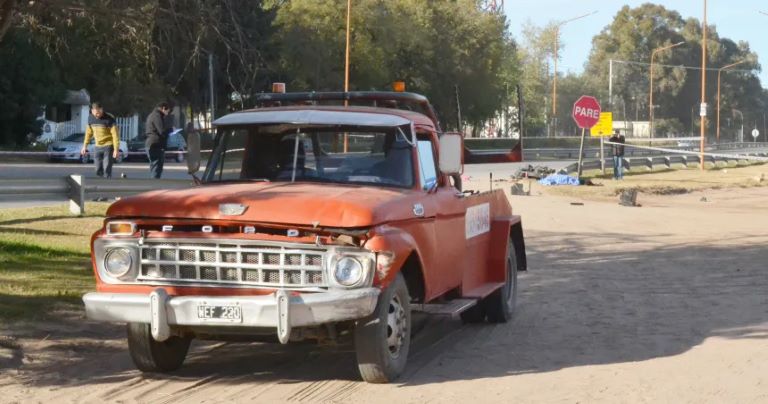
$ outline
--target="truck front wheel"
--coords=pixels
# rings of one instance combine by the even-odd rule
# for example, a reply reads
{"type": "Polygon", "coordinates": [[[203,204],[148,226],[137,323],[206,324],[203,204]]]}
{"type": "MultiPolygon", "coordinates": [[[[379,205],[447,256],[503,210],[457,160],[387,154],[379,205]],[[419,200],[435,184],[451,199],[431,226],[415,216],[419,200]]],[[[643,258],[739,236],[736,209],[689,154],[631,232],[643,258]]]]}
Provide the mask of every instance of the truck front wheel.
{"type": "Polygon", "coordinates": [[[404,370],[409,352],[411,323],[410,297],[402,274],[398,274],[394,281],[379,295],[377,306],[373,314],[356,322],[355,334],[355,347],[359,371],[364,381],[371,383],[386,383],[395,380],[404,370]]]}
{"type": "Polygon", "coordinates": [[[488,321],[492,323],[505,323],[512,319],[515,310],[517,293],[517,284],[518,266],[514,244],[510,238],[508,245],[508,251],[506,263],[507,278],[504,286],[486,298],[483,303],[486,310],[488,321]]]}
{"type": "Polygon", "coordinates": [[[127,326],[127,336],[130,355],[137,368],[143,372],[168,372],[176,370],[181,367],[185,359],[191,342],[191,338],[172,336],[168,340],[160,342],[155,340],[151,335],[150,324],[138,323],[129,323],[127,326]]]}

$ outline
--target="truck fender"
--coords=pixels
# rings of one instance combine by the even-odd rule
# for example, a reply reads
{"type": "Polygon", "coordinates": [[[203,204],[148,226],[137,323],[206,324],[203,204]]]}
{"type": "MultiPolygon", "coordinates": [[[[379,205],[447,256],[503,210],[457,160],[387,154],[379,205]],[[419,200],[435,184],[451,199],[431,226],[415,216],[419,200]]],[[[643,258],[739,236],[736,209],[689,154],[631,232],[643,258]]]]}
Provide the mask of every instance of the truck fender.
{"type": "Polygon", "coordinates": [[[526,257],[520,216],[512,216],[508,217],[502,217],[493,219],[491,225],[491,234],[488,255],[488,280],[494,282],[506,282],[506,259],[508,251],[508,241],[511,239],[515,248],[516,257],[518,265],[518,270],[526,270],[526,257]]]}
{"type": "MultiPolygon", "coordinates": [[[[376,269],[374,279],[374,285],[384,288],[388,286],[395,278],[398,272],[404,269],[405,264],[416,264],[418,272],[418,280],[422,286],[427,284],[422,269],[424,266],[418,245],[413,237],[408,233],[395,227],[387,226],[383,226],[377,230],[375,235],[365,243],[365,248],[374,252],[390,252],[394,254],[394,258],[388,263],[381,260],[377,259],[376,269]]],[[[408,274],[407,275],[414,276],[414,274],[408,274]]]]}

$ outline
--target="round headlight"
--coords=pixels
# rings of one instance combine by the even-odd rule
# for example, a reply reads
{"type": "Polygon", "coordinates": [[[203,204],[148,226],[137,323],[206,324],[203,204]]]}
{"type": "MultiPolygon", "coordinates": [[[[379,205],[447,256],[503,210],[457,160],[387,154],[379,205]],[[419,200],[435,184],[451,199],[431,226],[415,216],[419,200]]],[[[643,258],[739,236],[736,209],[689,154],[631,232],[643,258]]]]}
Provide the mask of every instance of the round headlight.
{"type": "Polygon", "coordinates": [[[351,286],[360,282],[363,276],[363,266],[356,258],[346,257],[339,260],[336,264],[334,272],[334,277],[338,283],[344,286],[351,286]]]}
{"type": "Polygon", "coordinates": [[[130,250],[126,248],[117,248],[109,251],[105,257],[105,269],[112,277],[118,278],[125,275],[130,271],[132,262],[132,256],[130,250]]]}

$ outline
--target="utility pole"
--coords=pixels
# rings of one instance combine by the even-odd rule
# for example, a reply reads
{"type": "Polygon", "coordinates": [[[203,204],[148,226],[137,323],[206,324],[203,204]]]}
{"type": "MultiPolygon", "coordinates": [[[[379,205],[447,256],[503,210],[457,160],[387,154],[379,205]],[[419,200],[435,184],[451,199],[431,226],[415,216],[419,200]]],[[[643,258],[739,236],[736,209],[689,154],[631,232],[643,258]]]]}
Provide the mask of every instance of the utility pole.
{"type": "Polygon", "coordinates": [[[555,131],[557,126],[557,82],[558,66],[557,68],[558,58],[559,36],[561,27],[570,22],[590,16],[597,13],[597,11],[593,11],[593,12],[569,19],[556,24],[555,27],[554,50],[554,56],[553,60],[554,64],[553,85],[552,92],[552,119],[554,127],[552,131],[555,131]]]}
{"type": "Polygon", "coordinates": [[[654,60],[656,53],[682,45],[685,42],[681,42],[658,48],[653,50],[651,56],[650,69],[649,92],[649,135],[652,140],[654,137],[654,116],[653,93],[654,73],[653,69],[654,65],[654,60]]]}
{"type": "Polygon", "coordinates": [[[736,62],[725,66],[718,69],[717,92],[717,117],[716,124],[717,126],[716,131],[716,135],[717,143],[719,143],[720,135],[720,109],[721,87],[721,73],[725,70],[738,65],[746,62],[746,60],[741,60],[743,61],[736,62]]]}
{"type": "MultiPolygon", "coordinates": [[[[613,77],[613,59],[610,59],[609,62],[609,101],[608,103],[610,111],[613,112],[613,83],[612,85],[613,77]]],[[[600,155],[601,169],[602,175],[606,175],[605,163],[604,152],[604,136],[600,136],[600,155]]],[[[613,131],[613,128],[610,129],[613,131]]]]}
{"type": "Polygon", "coordinates": [[[706,117],[706,77],[707,33],[707,0],[704,0],[704,7],[702,41],[702,52],[701,97],[701,101],[700,122],[701,126],[700,131],[700,170],[705,170],[704,159],[705,133],[706,131],[705,125],[706,117]]]}
{"type": "Polygon", "coordinates": [[[211,128],[213,122],[215,118],[215,95],[214,88],[213,65],[213,54],[212,52],[208,54],[209,85],[210,109],[210,118],[211,128]]]}

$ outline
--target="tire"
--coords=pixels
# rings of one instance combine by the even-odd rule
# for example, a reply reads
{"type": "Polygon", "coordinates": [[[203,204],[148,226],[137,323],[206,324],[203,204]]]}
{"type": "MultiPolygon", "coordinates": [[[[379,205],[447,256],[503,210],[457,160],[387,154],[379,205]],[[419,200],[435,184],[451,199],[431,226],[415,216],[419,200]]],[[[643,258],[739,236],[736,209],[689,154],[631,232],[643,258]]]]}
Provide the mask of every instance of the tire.
{"type": "Polygon", "coordinates": [[[363,380],[370,383],[386,383],[394,381],[401,375],[405,368],[410,346],[411,318],[410,297],[402,274],[398,274],[394,281],[380,294],[376,309],[370,316],[357,321],[355,329],[355,348],[359,372],[363,380]]]}
{"type": "Polygon", "coordinates": [[[185,337],[171,337],[167,340],[162,342],[157,341],[151,336],[150,324],[140,323],[129,323],[127,326],[127,336],[130,355],[136,367],[143,372],[170,372],[176,370],[182,366],[188,351],[191,342],[191,338],[185,337]]]}
{"type": "Polygon", "coordinates": [[[483,305],[487,314],[488,321],[492,323],[505,323],[513,318],[516,305],[518,264],[517,263],[514,244],[510,238],[508,245],[507,268],[507,279],[504,286],[486,298],[483,305]]]}

